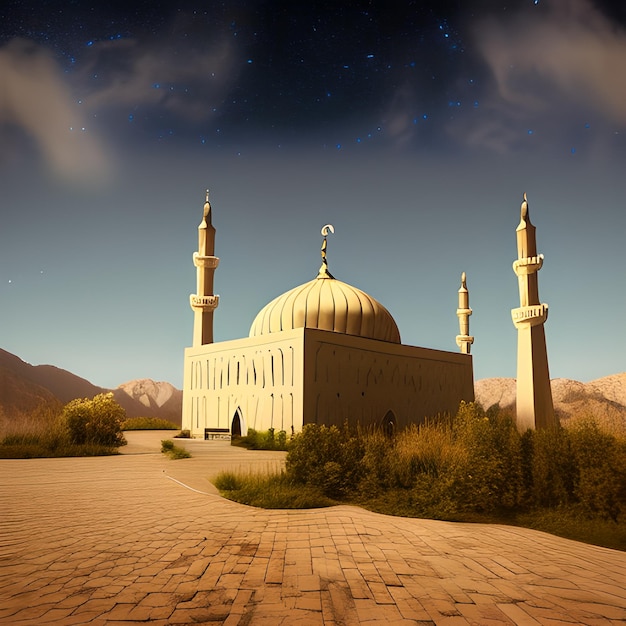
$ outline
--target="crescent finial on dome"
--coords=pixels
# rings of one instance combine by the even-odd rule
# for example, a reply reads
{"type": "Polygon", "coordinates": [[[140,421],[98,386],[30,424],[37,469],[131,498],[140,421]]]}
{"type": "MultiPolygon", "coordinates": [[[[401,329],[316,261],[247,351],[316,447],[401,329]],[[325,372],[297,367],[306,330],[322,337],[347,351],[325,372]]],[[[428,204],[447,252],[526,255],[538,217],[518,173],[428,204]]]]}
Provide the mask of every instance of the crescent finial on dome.
{"type": "Polygon", "coordinates": [[[323,238],[321,249],[322,264],[320,267],[317,278],[334,278],[328,270],[327,255],[326,251],[327,247],[327,237],[329,232],[334,234],[334,228],[332,224],[325,224],[320,231],[323,238]]]}

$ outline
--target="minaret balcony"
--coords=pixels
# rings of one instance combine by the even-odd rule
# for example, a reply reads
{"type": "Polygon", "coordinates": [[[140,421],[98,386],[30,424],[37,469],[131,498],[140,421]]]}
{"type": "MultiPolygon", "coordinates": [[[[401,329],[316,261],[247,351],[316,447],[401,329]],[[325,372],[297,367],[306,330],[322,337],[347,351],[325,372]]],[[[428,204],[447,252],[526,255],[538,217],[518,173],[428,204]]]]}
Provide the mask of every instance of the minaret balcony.
{"type": "Polygon", "coordinates": [[[464,335],[456,335],[456,343],[459,348],[465,347],[465,353],[469,354],[469,348],[468,346],[474,344],[474,336],[464,335]]]}
{"type": "Polygon", "coordinates": [[[542,324],[547,320],[548,314],[548,304],[536,304],[538,305],[533,305],[516,308],[511,311],[512,319],[515,328],[520,329],[520,328],[536,326],[542,324]]]}
{"type": "Polygon", "coordinates": [[[193,261],[195,266],[200,268],[215,269],[219,266],[219,258],[214,256],[201,256],[196,252],[193,256],[193,261]]]}
{"type": "Polygon", "coordinates": [[[541,254],[537,256],[519,259],[513,262],[513,270],[517,276],[527,275],[535,273],[540,270],[543,264],[544,256],[541,254]]]}
{"type": "Polygon", "coordinates": [[[208,312],[214,311],[217,307],[219,303],[219,295],[209,295],[201,296],[193,294],[190,297],[190,304],[191,308],[195,311],[208,312]]]}

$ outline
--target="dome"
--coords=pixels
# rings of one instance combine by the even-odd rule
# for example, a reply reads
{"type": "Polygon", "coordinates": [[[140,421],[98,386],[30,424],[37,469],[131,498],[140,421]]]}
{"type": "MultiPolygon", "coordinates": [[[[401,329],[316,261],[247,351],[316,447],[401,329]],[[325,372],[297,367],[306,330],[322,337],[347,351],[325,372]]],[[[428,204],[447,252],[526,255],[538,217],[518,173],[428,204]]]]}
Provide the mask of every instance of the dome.
{"type": "Polygon", "coordinates": [[[290,290],[271,301],[257,315],[250,329],[250,337],[304,327],[330,331],[396,343],[400,343],[399,331],[394,319],[385,307],[375,299],[359,289],[336,279],[328,271],[324,262],[316,279],[290,290]]]}

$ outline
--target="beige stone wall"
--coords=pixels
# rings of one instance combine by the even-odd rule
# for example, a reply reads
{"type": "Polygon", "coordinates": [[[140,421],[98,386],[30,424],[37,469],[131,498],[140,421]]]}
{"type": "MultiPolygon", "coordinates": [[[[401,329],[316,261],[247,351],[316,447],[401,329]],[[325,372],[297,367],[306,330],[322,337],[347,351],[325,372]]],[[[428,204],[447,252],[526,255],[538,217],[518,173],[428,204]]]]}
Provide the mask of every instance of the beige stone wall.
{"type": "Polygon", "coordinates": [[[204,437],[205,428],[230,430],[235,413],[239,413],[243,435],[249,427],[259,431],[272,428],[289,432],[301,430],[303,423],[341,424],[346,420],[364,425],[381,423],[388,411],[393,411],[398,428],[443,413],[455,414],[461,400],[473,401],[473,371],[471,355],[407,346],[315,329],[297,329],[261,336],[189,348],[185,352],[183,411],[183,429],[189,429],[193,437],[204,437]]]}
{"type": "Polygon", "coordinates": [[[304,423],[333,423],[340,425],[346,420],[352,424],[380,424],[388,411],[393,411],[398,428],[403,428],[409,424],[422,422],[424,418],[444,413],[455,414],[461,400],[474,401],[472,356],[468,355],[395,344],[339,334],[306,329],[305,360],[304,423]]]}
{"type": "Polygon", "coordinates": [[[185,354],[183,399],[183,429],[189,429],[194,437],[204,437],[204,429],[231,428],[233,418],[239,408],[243,435],[249,427],[258,430],[300,430],[302,426],[303,329],[293,331],[252,338],[229,341],[186,349],[185,354]]]}

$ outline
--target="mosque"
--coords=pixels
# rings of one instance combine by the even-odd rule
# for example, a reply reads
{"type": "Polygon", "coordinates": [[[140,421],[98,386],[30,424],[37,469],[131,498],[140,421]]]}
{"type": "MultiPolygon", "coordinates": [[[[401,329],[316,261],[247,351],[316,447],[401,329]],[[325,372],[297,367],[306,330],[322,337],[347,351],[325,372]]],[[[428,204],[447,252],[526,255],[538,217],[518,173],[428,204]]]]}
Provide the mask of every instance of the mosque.
{"type": "Polygon", "coordinates": [[[211,223],[211,206],[207,191],[202,220],[198,228],[199,244],[193,258],[197,274],[197,293],[190,296],[190,304],[194,314],[193,345],[185,349],[182,428],[197,438],[225,438],[246,434],[248,429],[296,432],[309,423],[379,427],[390,433],[439,414],[455,414],[461,401],[474,401],[473,367],[470,349],[473,339],[469,334],[469,298],[464,274],[459,292],[458,315],[461,329],[457,339],[460,353],[403,345],[395,319],[383,305],[367,293],[336,278],[330,273],[326,253],[328,232],[334,232],[330,224],[322,229],[321,266],[315,279],[287,291],[270,302],[254,317],[248,337],[220,342],[213,340],[213,316],[220,298],[213,293],[214,274],[220,260],[215,256],[215,229],[211,223]]]}

